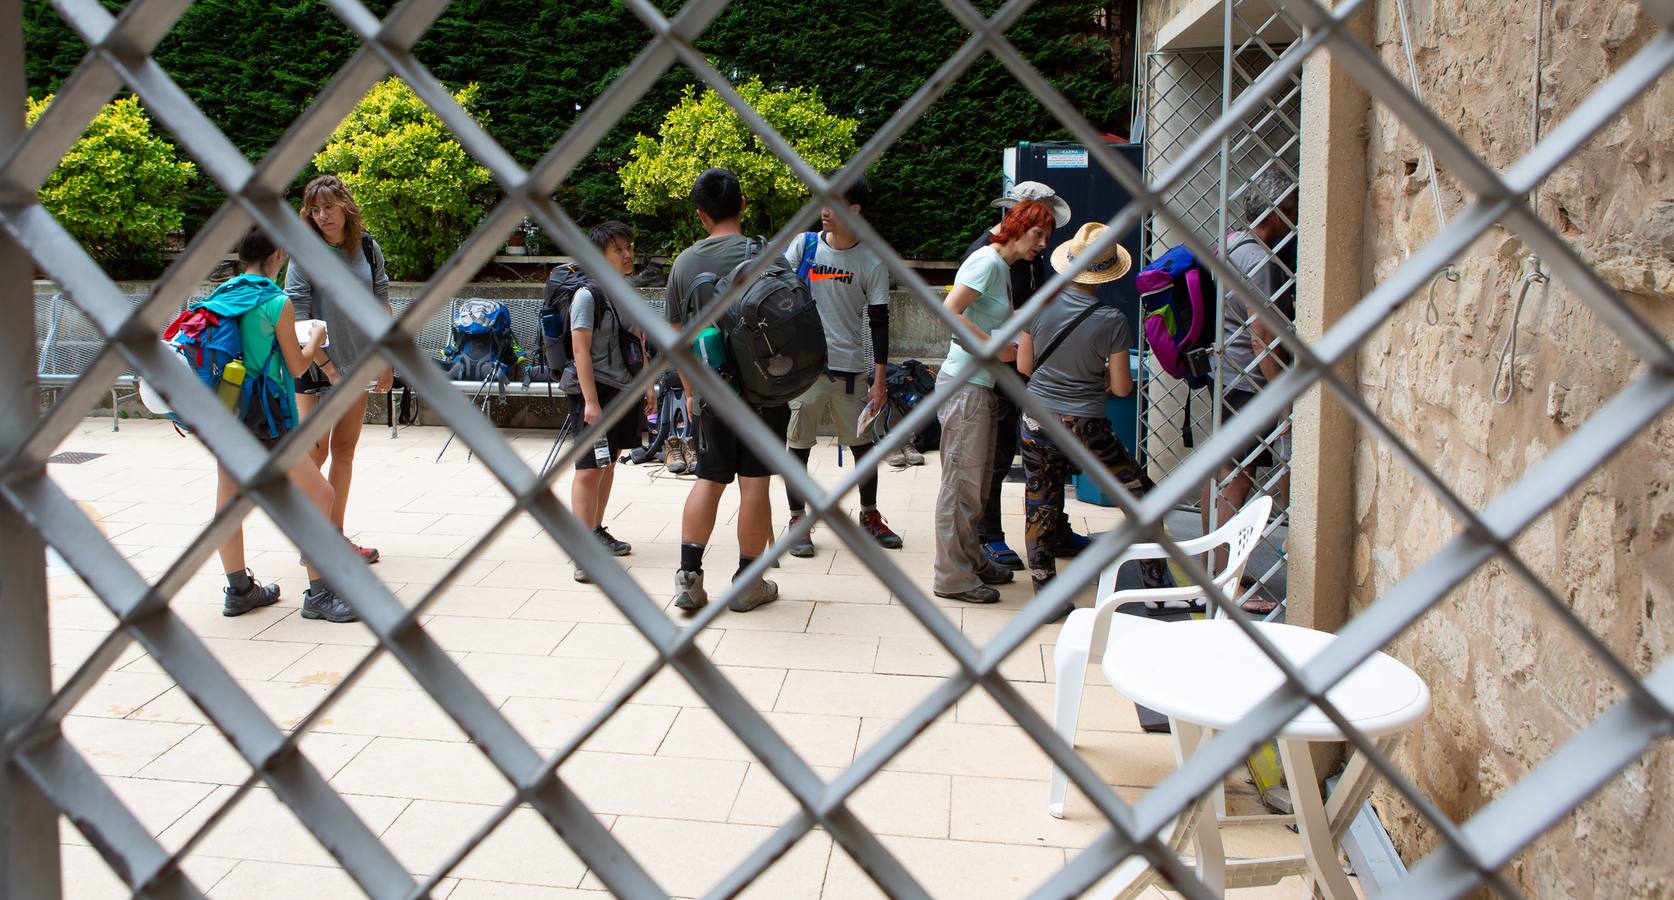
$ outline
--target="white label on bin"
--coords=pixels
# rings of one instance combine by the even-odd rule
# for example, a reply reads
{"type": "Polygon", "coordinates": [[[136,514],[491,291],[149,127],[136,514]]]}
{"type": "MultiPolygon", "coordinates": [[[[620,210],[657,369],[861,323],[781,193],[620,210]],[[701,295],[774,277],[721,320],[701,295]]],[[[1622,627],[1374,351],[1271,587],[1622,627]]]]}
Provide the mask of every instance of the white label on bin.
{"type": "Polygon", "coordinates": [[[1087,168],[1089,164],[1089,156],[1086,150],[1071,151],[1067,150],[1046,151],[1046,165],[1048,169],[1073,168],[1087,168]]]}

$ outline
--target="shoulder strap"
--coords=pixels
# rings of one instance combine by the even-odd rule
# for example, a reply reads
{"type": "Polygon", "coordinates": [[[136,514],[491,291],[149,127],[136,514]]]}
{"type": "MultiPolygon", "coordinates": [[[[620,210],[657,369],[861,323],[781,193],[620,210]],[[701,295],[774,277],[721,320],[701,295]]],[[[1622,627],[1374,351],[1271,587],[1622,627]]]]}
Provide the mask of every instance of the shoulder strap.
{"type": "Polygon", "coordinates": [[[810,275],[816,256],[820,238],[820,233],[811,231],[804,233],[804,246],[797,270],[797,277],[807,285],[810,281],[810,275]]]}
{"type": "Polygon", "coordinates": [[[1046,361],[1072,332],[1095,311],[1102,305],[1095,300],[1062,329],[1058,335],[1054,338],[1043,352],[1038,355],[1033,366],[1036,371],[1043,367],[1046,361]]]}
{"type": "Polygon", "coordinates": [[[375,276],[377,268],[375,260],[375,244],[374,240],[370,234],[363,230],[361,234],[361,249],[370,271],[375,276]]]}

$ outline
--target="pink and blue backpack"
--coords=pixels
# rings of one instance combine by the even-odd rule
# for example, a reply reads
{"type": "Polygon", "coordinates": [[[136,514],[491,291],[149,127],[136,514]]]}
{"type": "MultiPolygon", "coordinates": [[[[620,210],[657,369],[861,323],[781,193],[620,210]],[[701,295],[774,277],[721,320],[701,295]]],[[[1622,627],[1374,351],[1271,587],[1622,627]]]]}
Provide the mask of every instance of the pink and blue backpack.
{"type": "MultiPolygon", "coordinates": [[[[1207,387],[1212,380],[1209,358],[1219,330],[1215,317],[1215,281],[1187,245],[1176,245],[1144,267],[1135,278],[1142,308],[1145,339],[1160,367],[1171,376],[1184,380],[1193,389],[1207,387]]],[[[1234,248],[1254,239],[1234,243],[1234,248]]]]}

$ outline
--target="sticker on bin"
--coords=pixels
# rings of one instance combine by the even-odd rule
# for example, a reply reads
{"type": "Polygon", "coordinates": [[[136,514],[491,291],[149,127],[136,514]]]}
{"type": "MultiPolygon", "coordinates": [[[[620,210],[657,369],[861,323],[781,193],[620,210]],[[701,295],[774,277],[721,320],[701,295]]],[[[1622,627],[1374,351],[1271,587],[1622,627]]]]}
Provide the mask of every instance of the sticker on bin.
{"type": "Polygon", "coordinates": [[[1045,162],[1048,169],[1073,168],[1087,168],[1089,164],[1089,156],[1086,150],[1055,150],[1046,152],[1045,162]]]}

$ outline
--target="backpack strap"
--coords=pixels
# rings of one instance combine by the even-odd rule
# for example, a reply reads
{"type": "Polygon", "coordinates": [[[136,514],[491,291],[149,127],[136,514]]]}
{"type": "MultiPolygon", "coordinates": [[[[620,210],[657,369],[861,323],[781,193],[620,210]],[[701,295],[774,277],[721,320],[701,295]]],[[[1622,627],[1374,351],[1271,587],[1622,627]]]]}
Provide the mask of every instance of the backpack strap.
{"type": "Polygon", "coordinates": [[[361,231],[361,247],[363,256],[367,263],[370,272],[375,276],[377,268],[375,257],[376,253],[374,240],[370,234],[364,230],[361,231]]]}
{"type": "Polygon", "coordinates": [[[820,240],[820,233],[811,231],[804,233],[804,246],[797,269],[797,277],[805,284],[810,284],[810,276],[820,240]]]}
{"type": "Polygon", "coordinates": [[[1061,330],[1042,353],[1038,355],[1034,363],[1034,369],[1038,371],[1071,333],[1095,311],[1099,308],[1100,304],[1094,301],[1061,330]]]}

